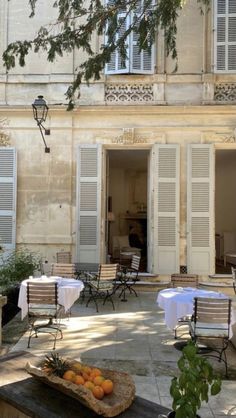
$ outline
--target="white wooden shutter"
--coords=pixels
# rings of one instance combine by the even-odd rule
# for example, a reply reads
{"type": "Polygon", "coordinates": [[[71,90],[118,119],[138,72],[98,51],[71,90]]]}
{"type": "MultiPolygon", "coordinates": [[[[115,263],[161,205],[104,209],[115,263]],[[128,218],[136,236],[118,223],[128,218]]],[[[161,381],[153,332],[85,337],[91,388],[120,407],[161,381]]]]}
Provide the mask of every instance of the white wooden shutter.
{"type": "MultiPolygon", "coordinates": [[[[130,36],[131,40],[130,41],[130,72],[132,73],[149,74],[153,74],[154,70],[154,57],[155,49],[153,44],[150,52],[143,50],[139,51],[138,40],[139,42],[139,35],[133,31],[130,36]]],[[[139,4],[136,9],[132,14],[131,19],[131,24],[135,17],[137,20],[137,16],[142,13],[143,0],[140,0],[139,4]]]]}
{"type": "Polygon", "coordinates": [[[153,225],[153,272],[161,274],[170,274],[179,271],[179,183],[180,179],[179,172],[179,162],[180,154],[178,145],[170,145],[154,144],[152,152],[153,167],[152,174],[152,178],[151,182],[153,186],[153,225]]]}
{"type": "Polygon", "coordinates": [[[195,144],[188,147],[188,166],[187,205],[187,267],[189,273],[204,274],[214,274],[214,260],[215,256],[214,241],[214,152],[213,145],[195,144]]]}
{"type": "Polygon", "coordinates": [[[101,147],[96,145],[79,145],[78,152],[77,181],[77,209],[78,213],[77,217],[78,221],[77,236],[77,258],[79,262],[90,262],[98,263],[100,260],[100,245],[101,223],[101,147]]]}
{"type": "MultiPolygon", "coordinates": [[[[120,54],[118,49],[117,49],[112,53],[110,62],[106,64],[105,69],[105,73],[108,74],[116,74],[125,73],[129,72],[129,57],[130,47],[129,45],[130,41],[130,37],[127,37],[126,44],[127,48],[126,51],[127,55],[126,59],[123,59],[120,54]]],[[[116,37],[116,41],[120,40],[119,39],[125,32],[128,29],[130,25],[130,15],[127,15],[127,11],[122,9],[118,15],[118,23],[119,29],[117,32],[116,37]]],[[[108,0],[106,5],[112,5],[114,2],[114,0],[108,0]]],[[[105,42],[107,42],[107,36],[105,36],[105,42]]]]}
{"type": "Polygon", "coordinates": [[[215,36],[215,67],[217,72],[236,72],[236,0],[215,0],[215,29],[216,27],[215,36]]]}
{"type": "Polygon", "coordinates": [[[13,148],[0,147],[0,245],[3,246],[5,256],[7,253],[15,249],[16,239],[16,177],[17,173],[16,160],[16,150],[13,148]]]}

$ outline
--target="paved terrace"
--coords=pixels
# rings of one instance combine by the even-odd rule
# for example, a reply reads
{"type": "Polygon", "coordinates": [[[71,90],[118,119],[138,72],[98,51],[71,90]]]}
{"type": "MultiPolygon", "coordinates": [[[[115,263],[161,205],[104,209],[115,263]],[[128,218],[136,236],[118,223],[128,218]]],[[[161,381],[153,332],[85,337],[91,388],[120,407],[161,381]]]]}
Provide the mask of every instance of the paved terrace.
{"type": "MultiPolygon", "coordinates": [[[[130,373],[135,381],[137,395],[171,408],[171,399],[169,395],[169,389],[171,378],[177,371],[176,363],[181,353],[173,346],[176,342],[173,337],[173,333],[167,329],[163,321],[164,315],[156,303],[157,291],[151,292],[138,291],[139,296],[127,295],[128,303],[121,302],[118,297],[115,297],[116,310],[114,312],[108,302],[105,306],[100,305],[99,313],[96,313],[93,303],[87,308],[79,300],[72,308],[71,318],[63,320],[63,327],[64,339],[57,342],[56,350],[64,357],[71,357],[98,366],[112,368],[130,373]]],[[[228,349],[229,369],[229,380],[223,380],[222,390],[220,394],[210,399],[209,403],[204,405],[200,412],[202,418],[209,418],[236,417],[236,400],[235,396],[236,384],[236,350],[231,345],[228,349]]],[[[16,342],[26,325],[26,321],[19,321],[19,314],[10,324],[5,327],[3,334],[3,344],[11,351],[26,350],[28,333],[23,333],[20,339],[16,342]]],[[[30,352],[42,357],[52,351],[52,340],[48,343],[48,335],[46,334],[32,340],[30,352]]],[[[216,361],[213,366],[224,375],[224,367],[216,361]]]]}

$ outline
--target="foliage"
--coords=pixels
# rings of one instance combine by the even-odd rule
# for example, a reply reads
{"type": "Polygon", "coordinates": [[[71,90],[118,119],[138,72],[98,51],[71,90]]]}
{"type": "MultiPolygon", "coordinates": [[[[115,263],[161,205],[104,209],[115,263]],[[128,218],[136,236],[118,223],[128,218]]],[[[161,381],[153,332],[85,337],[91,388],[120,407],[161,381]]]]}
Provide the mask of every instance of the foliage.
{"type": "Polygon", "coordinates": [[[32,252],[27,249],[20,249],[12,252],[7,256],[3,254],[0,261],[0,286],[10,286],[20,282],[29,277],[27,276],[33,275],[34,271],[38,269],[40,264],[40,256],[32,252]]]}
{"type": "MultiPolygon", "coordinates": [[[[53,7],[57,9],[57,19],[50,25],[41,27],[34,39],[14,42],[9,44],[3,55],[4,62],[8,71],[15,66],[17,58],[21,66],[25,66],[25,59],[30,50],[37,53],[41,50],[47,52],[47,59],[51,62],[65,53],[71,53],[75,48],[87,53],[87,58],[76,70],[75,80],[67,91],[66,95],[69,102],[68,110],[73,106],[74,93],[79,87],[83,78],[88,82],[91,79],[98,80],[105,65],[110,59],[113,52],[118,49],[123,59],[126,55],[126,39],[133,29],[138,35],[139,50],[150,50],[159,29],[163,30],[166,44],[166,53],[171,55],[173,59],[177,59],[176,41],[177,27],[177,20],[180,12],[188,0],[109,0],[105,1],[101,0],[55,0],[53,7]],[[91,41],[92,37],[95,32],[99,35],[106,36],[106,42],[101,44],[98,50],[92,48],[91,41]],[[122,9],[126,16],[133,12],[133,19],[124,32],[121,26],[124,20],[119,13],[122,9]],[[120,33],[119,40],[116,34],[120,33]]],[[[34,16],[38,0],[29,0],[31,11],[30,17],[34,16]]],[[[200,4],[200,11],[204,10],[201,6],[209,4],[209,0],[194,0],[200,4]]]]}
{"type": "Polygon", "coordinates": [[[200,408],[203,401],[208,402],[209,396],[209,390],[211,395],[215,395],[219,393],[221,389],[221,380],[214,375],[212,367],[205,358],[197,354],[197,347],[191,340],[183,350],[182,355],[178,362],[178,366],[180,373],[179,377],[174,377],[171,382],[170,393],[173,399],[172,407],[176,414],[175,418],[196,418],[198,409],[200,408]]]}

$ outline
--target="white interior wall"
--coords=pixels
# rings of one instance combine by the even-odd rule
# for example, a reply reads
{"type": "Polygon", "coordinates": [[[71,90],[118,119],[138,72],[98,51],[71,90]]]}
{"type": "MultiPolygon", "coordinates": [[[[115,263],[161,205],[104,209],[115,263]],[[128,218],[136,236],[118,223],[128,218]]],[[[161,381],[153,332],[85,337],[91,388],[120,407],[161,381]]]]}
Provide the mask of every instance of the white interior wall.
{"type": "Polygon", "coordinates": [[[216,152],[216,174],[215,179],[216,183],[215,200],[215,232],[218,234],[223,235],[224,232],[234,232],[236,235],[236,195],[235,191],[236,173],[236,151],[232,150],[220,150],[216,152]]]}

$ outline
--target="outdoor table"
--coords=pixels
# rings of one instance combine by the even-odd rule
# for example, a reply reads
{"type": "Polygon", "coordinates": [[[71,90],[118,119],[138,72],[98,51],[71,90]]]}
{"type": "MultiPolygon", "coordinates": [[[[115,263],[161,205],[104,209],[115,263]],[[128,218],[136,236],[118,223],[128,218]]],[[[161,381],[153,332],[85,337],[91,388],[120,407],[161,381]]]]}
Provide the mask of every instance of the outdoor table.
{"type": "MultiPolygon", "coordinates": [[[[14,352],[5,356],[0,357],[0,402],[1,418],[7,418],[15,416],[18,418],[96,418],[101,417],[75,399],[64,394],[40,382],[28,374],[25,370],[25,366],[27,362],[33,363],[39,360],[38,357],[23,351],[24,352],[14,352]]],[[[167,414],[170,410],[158,404],[157,404],[136,396],[131,406],[125,411],[119,415],[119,418],[158,418],[158,414],[167,414]]]]}
{"type": "Polygon", "coordinates": [[[42,281],[52,280],[58,282],[58,301],[60,305],[64,306],[65,312],[69,311],[72,306],[75,302],[80,296],[80,294],[84,287],[84,285],[82,281],[69,278],[63,278],[56,276],[47,277],[43,276],[40,278],[23,280],[20,287],[18,302],[18,306],[21,310],[21,316],[22,320],[26,316],[28,311],[27,298],[27,284],[28,280],[38,280],[42,281]]]}
{"type": "MultiPolygon", "coordinates": [[[[162,290],[158,293],[157,300],[159,307],[163,309],[165,314],[165,323],[169,329],[173,330],[178,324],[179,319],[188,315],[192,315],[193,310],[194,297],[218,298],[224,298],[228,299],[230,297],[222,293],[200,289],[192,288],[188,287],[184,288],[180,288],[170,288],[162,290]]],[[[232,338],[232,326],[236,321],[235,312],[232,310],[231,320],[230,335],[232,338]]]]}

